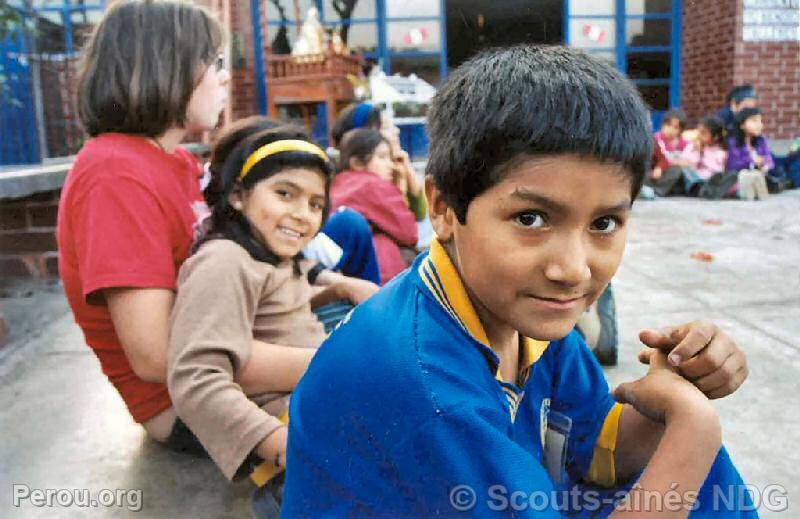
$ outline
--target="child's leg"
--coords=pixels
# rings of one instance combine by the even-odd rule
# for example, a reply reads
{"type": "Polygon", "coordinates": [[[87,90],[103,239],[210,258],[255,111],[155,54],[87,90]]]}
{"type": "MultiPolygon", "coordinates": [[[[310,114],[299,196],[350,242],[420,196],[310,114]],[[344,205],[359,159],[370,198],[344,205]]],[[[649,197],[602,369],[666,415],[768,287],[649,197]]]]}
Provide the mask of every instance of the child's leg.
{"type": "Polygon", "coordinates": [[[682,168],[673,166],[666,169],[658,179],[654,179],[650,178],[648,183],[653,189],[658,196],[668,196],[673,190],[676,184],[682,179],[683,175],[682,168]]]}
{"type": "Polygon", "coordinates": [[[325,333],[330,333],[354,307],[349,301],[338,301],[325,305],[315,309],[314,312],[318,319],[324,326],[325,333]]]}
{"type": "Polygon", "coordinates": [[[265,485],[256,489],[252,497],[252,509],[255,517],[259,519],[278,519],[280,515],[284,479],[284,473],[267,482],[265,485]]]}
{"type": "Polygon", "coordinates": [[[767,181],[765,175],[758,173],[753,177],[753,186],[755,194],[755,198],[759,200],[765,200],[769,197],[768,192],[767,181]]]}
{"type": "Polygon", "coordinates": [[[738,198],[750,201],[755,199],[755,194],[753,184],[753,178],[751,172],[743,169],[738,175],[738,198]]]}
{"type": "Polygon", "coordinates": [[[345,275],[367,280],[380,284],[380,273],[371,230],[368,221],[358,212],[347,207],[331,215],[320,233],[304,250],[305,256],[318,261],[330,269],[338,271],[345,275]]]}

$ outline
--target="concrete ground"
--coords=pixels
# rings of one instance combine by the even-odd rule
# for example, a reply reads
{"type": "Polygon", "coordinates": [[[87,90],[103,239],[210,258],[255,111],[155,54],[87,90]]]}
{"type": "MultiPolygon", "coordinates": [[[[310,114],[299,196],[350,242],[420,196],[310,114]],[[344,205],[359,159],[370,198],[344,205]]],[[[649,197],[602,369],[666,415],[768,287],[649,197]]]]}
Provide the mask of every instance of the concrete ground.
{"type": "MultiPolygon", "coordinates": [[[[729,332],[748,353],[751,370],[750,379],[737,394],[718,402],[727,444],[746,481],[765,493],[761,517],[800,517],[800,484],[797,479],[800,455],[796,443],[800,438],[800,341],[800,189],[757,203],[732,201],[714,202],[678,199],[636,203],[626,258],[615,281],[621,336],[620,365],[607,371],[611,384],[640,376],[643,370],[636,360],[638,329],[680,323],[702,317],[713,319],[729,332]],[[703,262],[691,257],[696,251],[713,254],[713,261],[703,262]],[[781,488],[788,492],[788,510],[777,512],[786,505],[781,488]]],[[[31,294],[12,293],[0,300],[12,330],[12,343],[0,352],[0,461],[0,517],[59,517],[128,516],[141,507],[140,517],[249,517],[249,482],[229,484],[211,462],[174,454],[146,439],[141,429],[131,421],[119,397],[106,381],[93,354],[87,348],[58,290],[51,288],[31,294]],[[13,507],[14,492],[64,488],[87,489],[97,498],[103,489],[132,490],[116,507],[59,507],[56,494],[51,508],[34,507],[28,499],[13,507]]]]}

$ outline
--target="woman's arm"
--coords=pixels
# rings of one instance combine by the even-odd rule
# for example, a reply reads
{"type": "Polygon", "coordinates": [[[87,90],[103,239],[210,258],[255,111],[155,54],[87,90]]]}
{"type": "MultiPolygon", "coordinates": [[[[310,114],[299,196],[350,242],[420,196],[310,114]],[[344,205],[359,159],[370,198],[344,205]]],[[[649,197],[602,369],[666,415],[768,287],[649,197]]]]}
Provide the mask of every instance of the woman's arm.
{"type": "Polygon", "coordinates": [[[103,291],[117,336],[134,373],[145,381],[162,383],[166,382],[167,350],[169,331],[169,319],[175,296],[173,291],[166,289],[134,288],[112,288],[103,291]]]}

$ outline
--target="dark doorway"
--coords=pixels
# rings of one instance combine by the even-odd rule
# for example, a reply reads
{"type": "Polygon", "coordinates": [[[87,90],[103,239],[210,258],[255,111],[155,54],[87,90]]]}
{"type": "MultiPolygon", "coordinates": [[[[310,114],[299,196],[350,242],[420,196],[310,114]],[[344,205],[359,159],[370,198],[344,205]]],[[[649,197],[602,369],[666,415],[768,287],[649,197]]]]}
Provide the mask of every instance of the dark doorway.
{"type": "Polygon", "coordinates": [[[448,68],[456,67],[465,60],[484,48],[524,43],[558,44],[563,42],[564,20],[564,0],[446,0],[447,37],[447,50],[448,68]]]}

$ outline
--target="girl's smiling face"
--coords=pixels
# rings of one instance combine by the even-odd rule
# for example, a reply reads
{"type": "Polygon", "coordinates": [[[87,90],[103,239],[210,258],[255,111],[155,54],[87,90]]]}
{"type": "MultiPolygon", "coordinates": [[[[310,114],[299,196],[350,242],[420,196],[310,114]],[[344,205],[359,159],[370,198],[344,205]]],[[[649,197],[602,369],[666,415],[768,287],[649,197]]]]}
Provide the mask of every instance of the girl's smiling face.
{"type": "Polygon", "coordinates": [[[753,137],[757,137],[761,135],[763,131],[763,123],[761,114],[756,114],[749,117],[742,123],[741,127],[746,135],[753,137]]]}
{"type": "Polygon", "coordinates": [[[287,168],[258,182],[252,189],[233,195],[232,204],[246,216],[251,224],[256,238],[278,257],[284,260],[294,257],[310,242],[320,229],[326,201],[325,196],[326,183],[324,174],[317,170],[305,168],[287,168]]]}
{"type": "Polygon", "coordinates": [[[625,246],[631,203],[632,179],[620,166],[567,154],[523,157],[507,171],[503,179],[473,199],[469,204],[465,223],[461,225],[430,179],[426,186],[434,228],[459,272],[469,296],[490,339],[502,342],[517,332],[534,339],[553,340],[566,336],[589,305],[598,298],[619,266],[625,246]]]}

